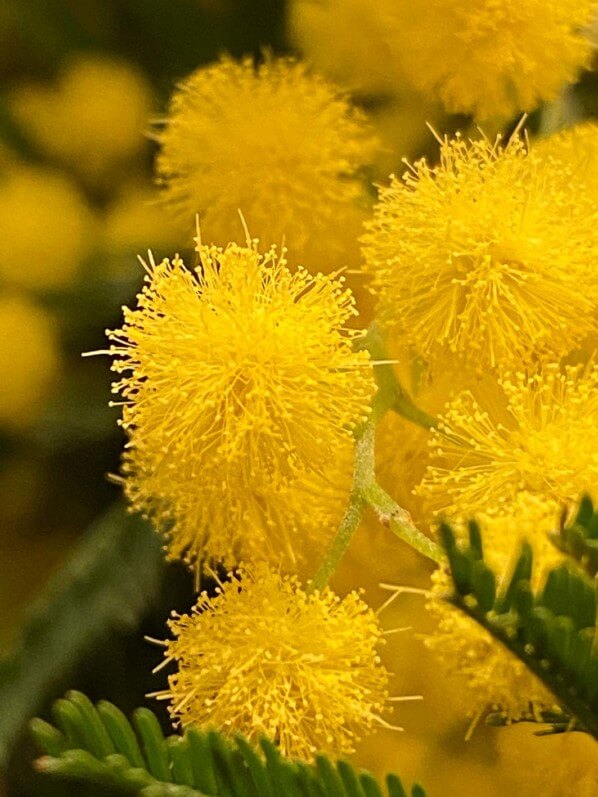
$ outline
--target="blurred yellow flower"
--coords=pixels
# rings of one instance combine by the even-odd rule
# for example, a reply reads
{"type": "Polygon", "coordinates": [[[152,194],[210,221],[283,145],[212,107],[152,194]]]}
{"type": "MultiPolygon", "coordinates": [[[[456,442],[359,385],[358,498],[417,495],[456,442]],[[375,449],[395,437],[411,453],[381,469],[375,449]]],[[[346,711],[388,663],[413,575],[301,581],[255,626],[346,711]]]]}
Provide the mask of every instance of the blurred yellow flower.
{"type": "Polygon", "coordinates": [[[227,58],[193,73],[173,96],[166,126],[160,137],[162,148],[156,164],[164,185],[164,198],[180,219],[192,229],[196,212],[200,215],[204,239],[223,245],[234,238],[239,227],[238,213],[241,209],[254,235],[262,241],[281,243],[284,238],[300,263],[313,268],[331,270],[358,260],[357,238],[368,205],[359,170],[373,159],[374,140],[365,119],[336,88],[308,71],[304,65],[291,60],[268,57],[258,66],[249,58],[239,62],[227,58]]]}
{"type": "Polygon", "coordinates": [[[77,188],[64,176],[56,172],[29,166],[16,166],[6,171],[0,182],[0,283],[35,290],[61,289],[69,285],[76,277],[82,262],[94,251],[96,230],[94,216],[77,188]]]}
{"type": "Polygon", "coordinates": [[[309,760],[320,750],[336,755],[351,753],[355,743],[376,724],[384,723],[380,715],[386,711],[388,674],[376,650],[384,638],[375,614],[354,591],[341,600],[328,588],[310,595],[302,589],[296,576],[284,577],[263,564],[231,576],[213,599],[202,593],[191,615],[175,616],[168,622],[175,639],[166,642],[165,661],[175,661],[179,671],[169,677],[169,689],[154,696],[171,701],[170,715],[183,725],[214,726],[231,735],[239,731],[253,741],[263,736],[275,739],[283,755],[309,760]]]}
{"type": "Polygon", "coordinates": [[[144,132],[148,126],[153,104],[151,91],[144,77],[133,65],[123,61],[97,56],[80,56],[70,61],[55,86],[25,85],[15,89],[9,99],[10,109],[28,137],[43,153],[70,167],[91,182],[102,182],[111,177],[115,171],[124,169],[127,162],[144,148],[144,132]]]}
{"type": "MultiPolygon", "coordinates": [[[[433,599],[428,601],[427,608],[438,621],[436,629],[426,637],[426,643],[440,659],[450,673],[460,678],[466,688],[463,698],[468,714],[479,719],[487,710],[501,708],[512,720],[530,712],[530,705],[549,707],[555,704],[555,699],[527,667],[474,621],[440,598],[450,592],[450,579],[445,569],[441,568],[433,574],[433,599]]],[[[556,501],[547,500],[521,491],[506,514],[497,517],[491,514],[477,513],[483,534],[485,559],[494,571],[502,575],[502,582],[510,577],[510,561],[519,554],[519,547],[524,539],[530,543],[534,552],[534,588],[540,587],[548,570],[559,563],[563,557],[549,540],[548,533],[558,527],[560,508],[556,501]]],[[[460,527],[461,535],[465,535],[465,529],[460,527]]]]}
{"type": "Polygon", "coordinates": [[[441,107],[414,89],[407,79],[401,51],[396,43],[398,34],[395,28],[404,13],[408,13],[407,5],[399,12],[399,3],[395,0],[377,0],[375,11],[367,0],[293,0],[289,5],[289,31],[291,38],[306,59],[322,74],[359,96],[368,98],[368,118],[380,142],[375,154],[374,163],[376,174],[384,178],[400,166],[402,158],[418,156],[429,142],[426,122],[439,124],[442,111],[441,107]]]}
{"type": "Polygon", "coordinates": [[[475,3],[440,0],[412,0],[395,4],[401,9],[409,8],[395,28],[399,36],[395,46],[400,49],[408,76],[416,88],[441,100],[450,112],[469,113],[482,120],[498,117],[508,117],[523,111],[531,111],[544,101],[554,99],[565,84],[575,81],[582,69],[589,66],[592,44],[582,29],[588,26],[597,7],[596,0],[479,0],[475,3]]]}
{"type": "Polygon", "coordinates": [[[161,251],[166,249],[170,251],[189,246],[191,239],[183,233],[182,227],[176,224],[160,203],[156,190],[147,185],[139,182],[127,185],[117,196],[107,209],[104,226],[104,245],[108,252],[118,255],[120,260],[124,253],[137,253],[148,249],[161,251]]]}
{"type": "Polygon", "coordinates": [[[417,91],[426,99],[442,101],[449,112],[470,113],[481,119],[513,115],[521,111],[534,109],[541,101],[554,99],[564,84],[574,80],[582,69],[589,65],[592,43],[582,29],[588,25],[596,8],[596,0],[559,0],[550,4],[539,0],[483,0],[474,4],[439,0],[378,0],[375,11],[363,0],[295,0],[291,5],[289,24],[292,38],[319,69],[358,91],[396,95],[417,91]]]}
{"type": "Polygon", "coordinates": [[[339,519],[344,495],[348,493],[351,468],[352,428],[366,416],[374,387],[368,354],[353,352],[352,343],[358,332],[345,329],[345,323],[355,313],[353,297],[338,276],[312,276],[300,267],[292,274],[274,248],[261,254],[255,242],[242,246],[198,246],[201,264],[196,271],[188,271],[179,258],[150,266],[136,310],[126,310],[124,328],[109,333],[114,370],[125,375],[113,388],[123,397],[123,425],[130,437],[124,460],[126,490],[134,508],[150,515],[161,529],[170,530],[169,555],[186,557],[189,562],[223,561],[230,566],[241,558],[292,562],[305,558],[308,538],[322,549],[339,519]]]}
{"type": "Polygon", "coordinates": [[[598,474],[596,423],[598,416],[598,365],[591,363],[586,366],[568,366],[561,368],[556,364],[548,364],[537,372],[508,374],[498,379],[506,403],[501,413],[498,400],[490,410],[480,404],[468,390],[449,402],[430,441],[431,462],[418,489],[434,509],[453,517],[471,516],[481,512],[507,512],[522,490],[549,500],[568,503],[574,502],[582,492],[593,490],[598,474]]]}
{"type": "Polygon", "coordinates": [[[395,95],[405,91],[405,68],[401,54],[393,43],[394,23],[402,16],[401,4],[395,0],[377,0],[375,12],[366,0],[293,0],[289,5],[289,30],[291,37],[308,60],[320,71],[339,83],[357,92],[369,94],[395,95]]]}
{"type": "Polygon", "coordinates": [[[0,381],[0,426],[7,429],[20,430],[35,421],[43,409],[43,403],[58,373],[60,362],[59,344],[56,326],[46,312],[26,298],[12,295],[1,295],[0,300],[0,369],[3,375],[0,381]]]}
{"type": "Polygon", "coordinates": [[[505,145],[485,139],[468,142],[459,137],[442,143],[440,165],[431,168],[425,160],[418,161],[399,179],[380,189],[380,198],[363,240],[367,271],[371,276],[371,288],[378,298],[379,318],[398,336],[403,336],[425,360],[445,356],[447,352],[458,354],[481,369],[500,365],[519,366],[541,354],[559,358],[595,327],[594,311],[598,302],[598,274],[594,264],[598,253],[598,206],[586,192],[578,192],[575,171],[564,163],[555,169],[515,136],[505,145]]]}

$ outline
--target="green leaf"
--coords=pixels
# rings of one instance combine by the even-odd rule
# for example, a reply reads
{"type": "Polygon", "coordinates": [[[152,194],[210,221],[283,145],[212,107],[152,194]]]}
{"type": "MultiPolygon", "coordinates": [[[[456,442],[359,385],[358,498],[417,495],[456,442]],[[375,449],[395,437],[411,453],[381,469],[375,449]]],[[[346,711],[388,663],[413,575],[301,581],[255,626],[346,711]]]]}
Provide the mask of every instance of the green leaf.
{"type": "MultiPolygon", "coordinates": [[[[215,731],[188,730],[183,736],[175,735],[165,739],[154,714],[146,708],[135,711],[134,727],[116,707],[104,701],[95,707],[81,693],[71,692],[64,699],[56,702],[54,713],[56,728],[38,719],[31,721],[31,731],[44,754],[35,764],[39,771],[73,781],[88,781],[127,793],[152,797],[406,797],[407,793],[397,775],[388,776],[386,789],[367,773],[359,772],[347,761],[334,762],[321,754],[314,765],[283,758],[273,743],[263,739],[257,749],[241,736],[232,740],[215,731]]],[[[423,789],[415,784],[411,797],[426,797],[423,789]]]]}
{"type": "Polygon", "coordinates": [[[570,525],[563,525],[559,531],[551,534],[551,539],[559,549],[577,561],[586,571],[591,578],[596,578],[598,573],[598,512],[596,512],[591,498],[586,494],[581,500],[576,517],[570,525]]]}
{"type": "MultiPolygon", "coordinates": [[[[444,524],[441,529],[441,538],[447,554],[454,591],[448,600],[487,630],[525,664],[554,695],[563,712],[553,723],[557,731],[572,726],[590,733],[598,740],[598,633],[596,628],[597,602],[596,582],[574,562],[562,564],[548,573],[543,589],[534,592],[531,588],[533,564],[531,547],[524,542],[506,586],[496,595],[495,584],[500,581],[484,561],[481,537],[475,528],[468,544],[459,545],[450,527],[444,524]]],[[[593,532],[595,517],[591,503],[587,498],[582,501],[574,526],[578,529],[583,526],[588,535],[593,532]]],[[[568,546],[566,528],[561,547],[565,550],[568,546]]],[[[584,554],[580,560],[581,564],[588,565],[584,554]]],[[[493,723],[497,723],[497,715],[493,713],[493,723]]]]}
{"type": "MultiPolygon", "coordinates": [[[[157,592],[163,565],[159,538],[145,522],[128,515],[119,504],[91,527],[68,561],[50,582],[41,598],[36,602],[19,647],[11,657],[0,662],[0,769],[4,763],[19,732],[59,682],[102,635],[108,630],[134,627],[140,616],[157,592]]],[[[69,713],[68,722],[74,723],[76,714],[90,718],[89,704],[81,696],[60,709],[69,713]]],[[[106,753],[111,743],[121,752],[111,736],[108,723],[104,726],[106,733],[96,740],[100,746],[96,752],[106,753]]]]}

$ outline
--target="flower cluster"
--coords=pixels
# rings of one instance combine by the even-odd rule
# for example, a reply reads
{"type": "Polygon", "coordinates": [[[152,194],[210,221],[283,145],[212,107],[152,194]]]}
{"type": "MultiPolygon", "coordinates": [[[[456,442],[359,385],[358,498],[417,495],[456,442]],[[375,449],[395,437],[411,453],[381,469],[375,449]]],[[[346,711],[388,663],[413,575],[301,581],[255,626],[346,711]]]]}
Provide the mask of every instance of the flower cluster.
{"type": "MultiPolygon", "coordinates": [[[[365,175],[380,158],[366,114],[352,105],[346,93],[295,60],[265,55],[260,60],[223,58],[194,72],[174,93],[167,118],[158,130],[158,175],[164,203],[185,229],[198,215],[206,245],[197,238],[198,265],[189,269],[180,257],[145,264],[145,284],[121,328],[107,332],[127,439],[121,476],[131,507],[149,517],[166,539],[167,555],[216,580],[216,595],[203,591],[190,614],[172,615],[163,665],[177,665],[157,697],[169,701],[170,716],[180,726],[209,725],[256,740],[263,734],[276,740],[284,754],[309,760],[319,751],[350,754],[363,734],[384,721],[389,675],[376,652],[383,633],[375,615],[355,591],[341,599],[326,587],[322,575],[370,503],[382,520],[401,515],[413,539],[420,539],[406,511],[396,510],[384,487],[429,531],[440,512],[461,532],[473,514],[483,523],[489,564],[504,574],[518,541],[529,538],[541,578],[561,556],[546,540],[562,508],[593,487],[597,476],[598,367],[591,345],[598,330],[598,240],[594,124],[536,143],[518,129],[508,138],[438,136],[439,159],[421,158],[382,186],[370,220],[365,175]],[[338,268],[358,264],[361,235],[364,275],[390,352],[373,361],[363,348],[377,337],[354,329],[357,303],[338,268]],[[390,391],[399,410],[405,397],[394,378],[400,370],[423,409],[438,416],[415,430],[394,415],[372,430],[390,391]],[[256,238],[235,244],[239,209],[256,238]],[[327,547],[326,558],[311,585],[302,588],[299,574],[311,573],[327,547]],[[369,417],[375,390],[372,365],[379,365],[380,403],[369,417]],[[373,439],[377,439],[380,486],[376,484],[373,439]],[[214,573],[221,564],[230,572],[222,581],[214,573]],[[287,263],[285,240],[298,266],[287,263]],[[361,447],[353,468],[355,435],[361,447]]],[[[354,90],[392,96],[391,106],[402,116],[401,96],[428,93],[447,108],[484,118],[511,115],[551,98],[588,63],[591,47],[583,32],[596,2],[485,1],[475,4],[383,3],[375,20],[362,3],[300,2],[291,13],[302,45],[328,73],[354,90]],[[352,36],[375,55],[359,75],[347,53],[355,50],[352,36]],[[337,6],[342,24],[334,47],[322,53],[322,31],[332,24],[337,6]],[[399,73],[408,89],[393,92],[399,73]]],[[[429,609],[438,625],[425,642],[471,687],[471,714],[497,705],[516,718],[531,704],[551,705],[552,698],[543,685],[490,638],[441,599],[448,577],[442,565],[434,576],[429,609]]],[[[358,549],[379,574],[385,549],[374,535],[358,549]]]]}

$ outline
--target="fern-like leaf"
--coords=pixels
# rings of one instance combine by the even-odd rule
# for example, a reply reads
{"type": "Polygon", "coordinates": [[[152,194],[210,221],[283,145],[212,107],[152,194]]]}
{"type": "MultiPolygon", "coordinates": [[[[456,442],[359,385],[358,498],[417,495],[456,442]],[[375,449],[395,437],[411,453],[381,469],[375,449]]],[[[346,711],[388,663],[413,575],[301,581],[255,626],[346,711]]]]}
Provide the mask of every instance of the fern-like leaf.
{"type": "Polygon", "coordinates": [[[566,563],[550,571],[543,588],[534,592],[530,586],[533,563],[533,555],[530,546],[524,543],[510,577],[501,589],[497,590],[498,578],[484,560],[482,539],[478,525],[472,521],[469,528],[469,544],[459,545],[449,525],[441,525],[441,535],[448,558],[455,592],[447,599],[486,629],[522,661],[553,693],[564,712],[561,724],[571,717],[570,726],[586,730],[598,739],[598,636],[596,630],[597,595],[595,582],[573,563],[566,563]]]}
{"type": "Polygon", "coordinates": [[[48,696],[50,691],[100,636],[108,630],[133,627],[142,612],[157,592],[163,565],[159,538],[145,522],[129,516],[119,504],[91,528],[71,557],[51,581],[33,609],[19,647],[13,656],[0,662],[0,769],[4,763],[19,732],[48,696]]]}
{"type": "MultiPolygon", "coordinates": [[[[389,775],[383,788],[370,774],[357,772],[347,761],[331,762],[326,756],[319,756],[313,765],[284,759],[273,744],[264,739],[256,749],[240,736],[232,742],[216,731],[187,730],[184,735],[164,737],[156,716],[147,708],[137,709],[131,724],[117,707],[107,702],[99,702],[96,707],[82,693],[70,692],[65,698],[56,702],[53,709],[54,725],[37,718],[31,722],[32,732],[44,755],[35,764],[39,771],[72,780],[87,781],[144,797],[407,797],[408,793],[397,776],[389,775]]],[[[425,797],[425,792],[418,784],[410,791],[411,797],[425,797]]]]}
{"type": "Polygon", "coordinates": [[[596,578],[598,571],[598,515],[590,497],[586,495],[582,498],[575,518],[569,526],[563,523],[559,532],[551,534],[551,538],[559,549],[573,558],[583,567],[591,578],[596,578]]]}

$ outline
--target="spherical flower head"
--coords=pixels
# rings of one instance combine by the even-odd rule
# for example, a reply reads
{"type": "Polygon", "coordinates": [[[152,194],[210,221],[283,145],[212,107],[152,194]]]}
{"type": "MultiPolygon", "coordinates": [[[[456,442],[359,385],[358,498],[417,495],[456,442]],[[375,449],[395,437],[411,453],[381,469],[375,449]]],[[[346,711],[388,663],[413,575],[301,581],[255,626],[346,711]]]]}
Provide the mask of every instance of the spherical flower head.
{"type": "Polygon", "coordinates": [[[597,7],[595,0],[559,0],[547,3],[542,0],[480,0],[475,3],[462,1],[448,3],[443,0],[418,0],[403,4],[410,8],[397,27],[397,46],[401,46],[406,70],[415,87],[440,98],[449,112],[472,114],[482,120],[494,117],[510,117],[522,111],[531,111],[543,101],[554,99],[566,84],[574,81],[582,69],[589,65],[592,45],[584,31],[597,7]]]}
{"type": "Polygon", "coordinates": [[[242,569],[223,585],[214,599],[203,592],[191,615],[175,616],[168,624],[175,639],[166,642],[165,660],[177,662],[178,672],[169,677],[169,689],[156,697],[170,699],[170,714],[181,726],[213,726],[229,734],[241,733],[254,742],[263,736],[275,739],[283,755],[310,761],[318,751],[336,755],[352,753],[356,742],[379,721],[387,700],[388,675],[375,649],[383,642],[382,630],[374,613],[355,591],[341,599],[328,588],[308,595],[294,576],[285,577],[261,563],[252,569],[242,569]]]}
{"type": "Polygon", "coordinates": [[[204,237],[223,245],[236,237],[239,210],[243,212],[254,235],[264,241],[281,242],[284,238],[300,263],[320,268],[322,246],[326,247],[328,263],[335,269],[357,259],[357,236],[366,211],[363,184],[357,172],[371,160],[375,143],[364,118],[338,89],[308,71],[304,65],[288,59],[267,58],[257,66],[250,57],[240,62],[224,57],[216,64],[203,67],[191,75],[173,96],[166,126],[160,137],[162,148],[156,164],[164,187],[164,199],[190,229],[199,213],[204,237]]]}
{"type": "MultiPolygon", "coordinates": [[[[433,575],[432,597],[426,605],[439,624],[425,640],[428,647],[433,650],[449,673],[459,677],[464,682],[466,689],[463,696],[468,713],[476,719],[491,709],[501,709],[512,720],[530,712],[530,706],[549,707],[556,701],[526,666],[473,620],[442,599],[451,592],[450,578],[445,568],[441,567],[433,575]]],[[[563,558],[549,539],[548,533],[558,527],[560,511],[558,503],[522,491],[506,514],[500,516],[484,513],[478,514],[483,536],[485,561],[499,576],[498,589],[510,578],[512,561],[519,553],[521,543],[525,540],[531,544],[534,554],[534,589],[541,588],[548,570],[558,565],[563,558]]],[[[466,523],[462,522],[455,527],[458,536],[466,537],[466,523]]]]}
{"type": "Polygon", "coordinates": [[[64,288],[75,280],[80,267],[94,250],[96,243],[96,221],[83,196],[67,178],[56,172],[34,167],[14,166],[0,180],[0,282],[13,287],[37,290],[54,290],[64,288]],[[41,245],[41,251],[32,250],[32,230],[41,245]]]}
{"type": "Polygon", "coordinates": [[[411,166],[401,179],[393,177],[389,186],[380,189],[380,198],[363,240],[366,269],[371,277],[371,288],[378,298],[380,318],[396,336],[403,335],[425,359],[433,359],[449,352],[460,356],[484,369],[499,365],[513,367],[529,362],[531,354],[559,357],[594,327],[593,313],[598,299],[598,280],[594,264],[598,247],[598,207],[586,192],[579,192],[573,171],[564,164],[555,170],[516,136],[505,145],[485,139],[468,142],[458,137],[442,141],[440,165],[432,168],[424,159],[411,166]]]}
{"type": "Polygon", "coordinates": [[[58,375],[60,364],[60,351],[56,326],[45,311],[24,297],[5,295],[0,298],[0,335],[2,342],[0,349],[0,370],[3,375],[0,390],[0,426],[11,431],[19,431],[35,421],[43,409],[44,402],[58,375]]]}
{"type": "Polygon", "coordinates": [[[418,489],[433,508],[451,517],[471,516],[482,511],[503,511],[511,505],[521,490],[562,503],[572,503],[584,492],[593,490],[598,474],[598,439],[596,435],[596,421],[598,417],[598,366],[593,362],[586,366],[546,365],[537,372],[507,374],[498,380],[503,394],[503,407],[498,399],[490,409],[483,406],[467,390],[449,402],[430,440],[432,462],[418,489]]]}
{"type": "Polygon", "coordinates": [[[54,86],[25,85],[16,89],[10,98],[10,108],[32,142],[45,154],[73,168],[90,183],[103,182],[125,162],[140,153],[144,147],[144,133],[153,108],[151,90],[143,75],[131,64],[110,58],[81,56],[70,61],[54,86]]]}
{"type": "Polygon", "coordinates": [[[301,267],[292,273],[274,248],[262,254],[254,242],[244,246],[199,246],[200,267],[190,272],[179,258],[150,266],[135,310],[126,310],[123,328],[109,333],[114,370],[125,375],[114,387],[124,400],[122,425],[130,435],[124,462],[127,493],[134,506],[154,518],[162,529],[170,528],[170,554],[176,556],[186,555],[189,561],[214,560],[233,565],[239,558],[301,559],[308,535],[324,546],[337,519],[340,486],[349,481],[353,428],[366,417],[374,386],[368,354],[353,351],[353,341],[359,333],[343,326],[355,313],[353,297],[338,276],[311,275],[301,267]]]}

